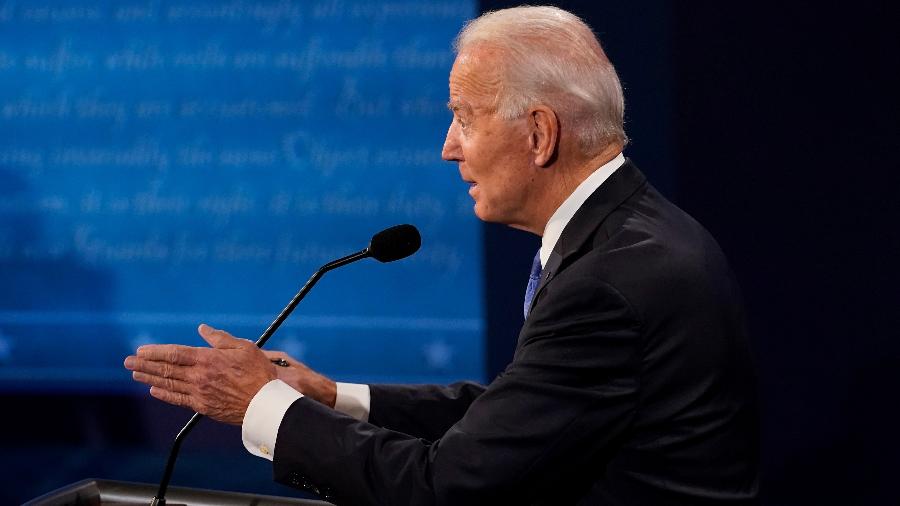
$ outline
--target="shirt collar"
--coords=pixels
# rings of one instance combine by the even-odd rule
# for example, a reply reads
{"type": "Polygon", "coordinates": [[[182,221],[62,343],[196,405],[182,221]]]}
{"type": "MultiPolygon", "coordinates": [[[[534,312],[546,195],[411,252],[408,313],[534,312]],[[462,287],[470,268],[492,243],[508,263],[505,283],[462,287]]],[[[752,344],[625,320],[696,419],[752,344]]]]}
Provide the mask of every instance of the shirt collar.
{"type": "Polygon", "coordinates": [[[542,235],[542,242],[539,254],[542,268],[545,267],[552,251],[566,226],[588,197],[594,193],[611,174],[624,164],[626,158],[620,152],[617,156],[597,169],[582,182],[554,213],[549,220],[542,235]]]}

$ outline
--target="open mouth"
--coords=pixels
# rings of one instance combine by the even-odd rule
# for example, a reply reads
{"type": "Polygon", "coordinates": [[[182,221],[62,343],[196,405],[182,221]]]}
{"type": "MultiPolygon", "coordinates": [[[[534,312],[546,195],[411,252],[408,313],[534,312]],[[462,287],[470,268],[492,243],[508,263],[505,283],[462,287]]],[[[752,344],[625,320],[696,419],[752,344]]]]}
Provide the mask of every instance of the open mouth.
{"type": "Polygon", "coordinates": [[[473,180],[465,179],[467,178],[463,177],[461,178],[463,182],[469,185],[469,188],[470,192],[478,186],[478,183],[473,180]]]}

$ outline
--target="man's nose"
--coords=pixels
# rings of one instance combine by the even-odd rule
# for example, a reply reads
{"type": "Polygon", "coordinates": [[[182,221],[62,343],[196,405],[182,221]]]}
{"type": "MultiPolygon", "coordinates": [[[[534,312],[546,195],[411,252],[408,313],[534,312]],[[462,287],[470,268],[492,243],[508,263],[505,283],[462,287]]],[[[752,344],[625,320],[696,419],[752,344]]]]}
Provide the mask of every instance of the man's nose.
{"type": "Polygon", "coordinates": [[[457,161],[461,159],[460,147],[458,141],[456,122],[451,122],[443,146],[441,155],[443,160],[448,161],[457,161]]]}

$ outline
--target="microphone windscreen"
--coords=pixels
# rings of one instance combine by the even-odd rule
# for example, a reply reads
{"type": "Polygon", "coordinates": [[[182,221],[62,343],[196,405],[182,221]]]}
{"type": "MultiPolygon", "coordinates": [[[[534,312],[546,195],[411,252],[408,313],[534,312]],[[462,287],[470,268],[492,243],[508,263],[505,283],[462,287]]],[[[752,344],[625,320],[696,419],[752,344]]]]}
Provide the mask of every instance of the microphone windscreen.
{"type": "Polygon", "coordinates": [[[374,235],[371,240],[368,249],[370,255],[377,260],[381,262],[390,262],[404,258],[413,254],[421,247],[421,238],[417,229],[413,225],[403,224],[388,228],[374,235]]]}

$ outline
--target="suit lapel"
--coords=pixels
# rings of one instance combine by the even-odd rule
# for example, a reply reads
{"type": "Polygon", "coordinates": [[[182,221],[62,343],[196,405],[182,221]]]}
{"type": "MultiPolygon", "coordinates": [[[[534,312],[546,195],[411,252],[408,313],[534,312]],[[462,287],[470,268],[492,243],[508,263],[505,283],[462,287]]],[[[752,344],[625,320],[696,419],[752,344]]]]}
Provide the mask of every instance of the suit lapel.
{"type": "Polygon", "coordinates": [[[630,197],[639,188],[646,183],[646,178],[628,158],[625,163],[614,172],[582,205],[564,229],[541,273],[541,280],[533,298],[529,310],[534,306],[544,288],[566,264],[570,257],[580,251],[610,214],[630,197]]]}

